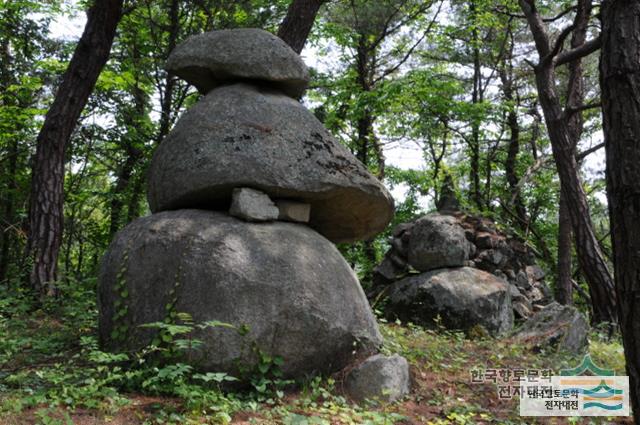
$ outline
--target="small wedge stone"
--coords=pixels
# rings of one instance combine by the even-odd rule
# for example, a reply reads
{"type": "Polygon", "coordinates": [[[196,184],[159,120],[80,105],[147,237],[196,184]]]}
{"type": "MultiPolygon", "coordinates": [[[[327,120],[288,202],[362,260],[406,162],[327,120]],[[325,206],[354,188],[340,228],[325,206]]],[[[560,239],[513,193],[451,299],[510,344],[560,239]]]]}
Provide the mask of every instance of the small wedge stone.
{"type": "Polygon", "coordinates": [[[284,221],[289,221],[303,223],[309,223],[311,207],[310,205],[311,204],[285,200],[276,200],[276,204],[279,211],[278,219],[284,221]]]}
{"type": "Polygon", "coordinates": [[[265,193],[249,188],[237,188],[233,190],[231,208],[230,206],[229,214],[247,221],[259,222],[260,221],[272,221],[277,219],[279,214],[279,210],[271,200],[265,193]]]}

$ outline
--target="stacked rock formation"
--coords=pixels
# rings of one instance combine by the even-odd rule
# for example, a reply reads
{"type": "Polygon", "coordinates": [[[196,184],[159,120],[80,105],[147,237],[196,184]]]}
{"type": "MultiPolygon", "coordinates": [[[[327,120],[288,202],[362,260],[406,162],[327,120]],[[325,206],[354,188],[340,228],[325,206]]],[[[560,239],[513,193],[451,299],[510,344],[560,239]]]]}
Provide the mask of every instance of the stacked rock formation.
{"type": "Polygon", "coordinates": [[[509,282],[515,316],[519,319],[527,319],[534,313],[540,310],[553,301],[552,292],[545,282],[545,272],[536,263],[535,257],[531,249],[517,237],[508,235],[499,231],[492,220],[482,217],[458,214],[457,218],[464,229],[466,237],[475,247],[475,253],[470,258],[469,265],[491,273],[509,282]]]}
{"type": "MultiPolygon", "coordinates": [[[[414,281],[419,278],[410,274],[411,269],[423,272],[445,267],[458,267],[467,266],[470,270],[456,273],[457,279],[469,282],[464,293],[466,297],[483,297],[473,292],[481,287],[472,282],[488,280],[494,282],[496,277],[503,282],[508,282],[507,287],[516,319],[527,319],[553,301],[551,291],[544,281],[545,273],[536,263],[532,251],[519,239],[499,231],[494,222],[487,218],[466,214],[457,210],[447,210],[446,212],[431,214],[412,222],[399,225],[392,233],[391,246],[384,259],[374,272],[375,291],[379,291],[391,284],[408,276],[414,281]],[[487,272],[493,276],[489,277],[479,271],[487,272]]],[[[483,321],[474,320],[470,315],[464,320],[474,325],[483,321]]],[[[480,312],[476,313],[494,317],[496,312],[480,312]]],[[[451,273],[438,272],[440,276],[452,277],[451,273]]],[[[460,306],[461,300],[451,301],[460,306]]],[[[488,330],[496,327],[490,324],[488,330]]],[[[442,301],[436,297],[436,301],[442,301]]]]}
{"type": "Polygon", "coordinates": [[[204,342],[185,359],[199,369],[235,373],[239,364],[248,367],[256,364],[258,352],[281,357],[284,376],[291,377],[339,370],[364,353],[377,351],[382,339],[366,298],[353,271],[331,242],[362,240],[382,231],[393,215],[393,199],[383,186],[295,98],[302,94],[309,79],[305,64],[282,40],[260,29],[215,31],[190,38],[172,52],[166,68],[196,86],[204,96],[184,114],[154,154],[149,173],[148,199],[153,215],[136,220],[117,234],[103,260],[99,283],[100,339],[103,347],[114,350],[137,349],[149,343],[156,331],[139,325],[168,320],[187,312],[196,324],[216,320],[236,327],[195,328],[192,337],[204,342]]]}
{"type": "Polygon", "coordinates": [[[449,215],[429,214],[411,223],[400,225],[393,232],[392,247],[381,264],[375,271],[375,280],[379,287],[385,284],[390,285],[386,290],[389,301],[387,311],[392,317],[422,325],[433,325],[437,323],[450,329],[469,330],[479,325],[494,335],[504,334],[512,328],[514,319],[509,283],[490,273],[470,266],[469,259],[474,255],[475,247],[466,237],[464,230],[455,217],[449,215]]]}

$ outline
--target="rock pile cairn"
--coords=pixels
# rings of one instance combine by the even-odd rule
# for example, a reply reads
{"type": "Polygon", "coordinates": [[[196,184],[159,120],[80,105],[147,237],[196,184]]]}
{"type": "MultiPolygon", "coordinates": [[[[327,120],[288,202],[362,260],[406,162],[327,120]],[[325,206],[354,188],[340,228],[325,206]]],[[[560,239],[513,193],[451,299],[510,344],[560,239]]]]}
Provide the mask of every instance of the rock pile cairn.
{"type": "Polygon", "coordinates": [[[100,340],[103,347],[113,350],[136,350],[148,344],[158,332],[141,324],[174,320],[181,313],[188,313],[196,324],[215,320],[234,326],[196,327],[191,337],[204,342],[184,359],[199,369],[237,374],[240,363],[245,368],[256,365],[261,354],[284,360],[281,367],[285,377],[300,377],[317,372],[335,372],[366,353],[377,352],[382,337],[355,274],[332,243],[367,239],[384,229],[394,213],[391,195],[346,148],[336,141],[316,118],[297,100],[308,84],[308,72],[303,62],[282,40],[260,29],[242,29],[211,32],[191,37],[173,51],[167,62],[167,69],[197,87],[204,96],[182,116],[155,152],[149,171],[148,199],[152,215],[136,220],[117,234],[104,258],[99,281],[100,340]]]}
{"type": "MultiPolygon", "coordinates": [[[[462,280],[463,274],[470,283],[464,296],[471,297],[475,289],[474,281],[500,281],[508,283],[500,292],[507,291],[516,320],[524,320],[541,310],[552,301],[552,293],[544,281],[545,273],[536,263],[534,254],[519,238],[502,233],[491,219],[479,216],[466,214],[458,210],[449,210],[444,212],[429,214],[413,222],[400,224],[394,229],[390,242],[391,246],[380,265],[374,270],[374,291],[378,292],[390,285],[405,278],[419,279],[412,272],[431,272],[441,277],[451,278],[455,275],[462,280]],[[470,269],[463,272],[453,273],[451,268],[466,267],[470,269]],[[433,272],[439,269],[448,269],[449,271],[433,272]]],[[[461,326],[467,328],[476,324],[488,325],[495,328],[493,324],[474,319],[474,314],[468,315],[466,311],[461,317],[467,323],[451,323],[452,326],[461,326]]],[[[454,302],[460,310],[462,300],[458,300],[454,302]]],[[[482,313],[495,316],[496,311],[482,313]]],[[[510,327],[508,319],[504,324],[510,327]]]]}
{"type": "Polygon", "coordinates": [[[450,329],[470,331],[472,335],[482,336],[483,332],[475,333],[473,329],[480,325],[493,336],[513,337],[536,348],[544,346],[578,353],[586,347],[589,326],[583,315],[574,306],[562,306],[553,301],[551,290],[545,282],[545,273],[537,264],[532,250],[517,237],[500,230],[491,219],[461,212],[452,190],[446,200],[441,202],[439,212],[426,215],[412,222],[398,225],[392,233],[389,250],[381,263],[374,271],[374,288],[368,296],[377,298],[386,293],[389,299],[387,310],[391,317],[429,326],[436,324],[450,329]],[[510,332],[515,320],[518,327],[510,332]]]}
{"type": "Polygon", "coordinates": [[[493,335],[505,335],[513,326],[514,318],[510,288],[506,281],[490,273],[475,267],[470,261],[476,250],[475,245],[467,239],[464,229],[455,216],[433,213],[422,217],[411,223],[404,223],[396,227],[392,233],[391,247],[382,262],[374,271],[374,295],[383,291],[389,297],[386,311],[390,318],[427,326],[443,326],[448,329],[469,331],[476,328],[493,335]]]}

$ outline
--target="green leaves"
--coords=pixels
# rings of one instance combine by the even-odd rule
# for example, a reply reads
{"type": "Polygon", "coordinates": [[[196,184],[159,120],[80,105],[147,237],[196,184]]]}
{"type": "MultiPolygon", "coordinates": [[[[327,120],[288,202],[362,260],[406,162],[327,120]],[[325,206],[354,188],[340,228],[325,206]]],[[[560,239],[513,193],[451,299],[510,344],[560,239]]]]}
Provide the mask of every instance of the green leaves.
{"type": "Polygon", "coordinates": [[[160,322],[154,322],[141,325],[139,327],[146,328],[151,328],[158,329],[164,331],[167,336],[170,337],[177,335],[185,334],[191,332],[193,329],[193,327],[188,325],[182,325],[160,322]]]}
{"type": "Polygon", "coordinates": [[[238,379],[225,373],[218,373],[208,372],[204,374],[194,374],[193,377],[195,379],[200,380],[206,383],[213,382],[217,383],[238,381],[238,379]]]}

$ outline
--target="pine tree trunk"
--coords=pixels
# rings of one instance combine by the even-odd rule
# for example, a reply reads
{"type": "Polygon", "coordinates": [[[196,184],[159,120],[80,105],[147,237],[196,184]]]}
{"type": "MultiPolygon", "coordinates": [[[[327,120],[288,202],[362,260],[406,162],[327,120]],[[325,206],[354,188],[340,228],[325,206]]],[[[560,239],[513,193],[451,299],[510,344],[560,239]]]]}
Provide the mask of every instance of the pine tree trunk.
{"type": "Polygon", "coordinates": [[[619,322],[623,338],[627,370],[630,380],[631,398],[636,424],[640,424],[640,219],[640,98],[640,3],[634,0],[606,0],[602,6],[602,47],[600,67],[603,114],[603,124],[606,148],[606,172],[615,272],[615,284],[618,297],[619,322]]]}
{"type": "MultiPolygon", "coordinates": [[[[156,144],[161,143],[164,138],[169,133],[172,120],[173,98],[176,85],[176,77],[168,73],[165,76],[164,89],[161,93],[161,106],[159,127],[159,131],[156,137],[156,144]]],[[[169,10],[170,27],[169,30],[166,57],[174,50],[177,45],[179,32],[179,7],[178,0],[172,0],[169,10]]]]}
{"type": "MultiPolygon", "coordinates": [[[[505,163],[505,175],[509,188],[510,200],[507,204],[513,203],[515,211],[516,225],[525,233],[529,231],[529,222],[527,212],[518,186],[519,178],[516,171],[516,166],[518,157],[520,150],[520,126],[518,121],[517,110],[518,105],[514,104],[512,108],[507,115],[506,124],[509,130],[510,135],[507,150],[507,157],[505,163]]],[[[504,67],[499,73],[502,85],[503,96],[505,101],[511,103],[515,103],[513,83],[512,46],[505,60],[504,67]]]]}
{"type": "Polygon", "coordinates": [[[579,170],[574,151],[575,144],[572,138],[559,101],[554,89],[554,81],[553,68],[539,68],[536,72],[536,80],[539,97],[547,127],[553,154],[560,179],[562,195],[566,200],[575,240],[578,262],[588,283],[593,307],[592,323],[616,322],[615,294],[611,275],[605,262],[592,226],[587,198],[579,176],[579,170]]]}
{"type": "MultiPolygon", "coordinates": [[[[478,209],[482,209],[484,206],[480,182],[480,157],[481,153],[480,138],[480,121],[474,116],[471,123],[470,156],[470,171],[471,196],[478,209]]],[[[473,77],[472,104],[475,105],[483,102],[482,75],[482,70],[480,56],[480,44],[478,28],[478,15],[476,1],[471,1],[469,4],[469,10],[472,27],[471,36],[473,64],[473,77]]]]}
{"type": "MultiPolygon", "coordinates": [[[[592,322],[597,324],[605,322],[612,323],[617,321],[616,301],[613,280],[609,271],[593,229],[587,199],[580,178],[578,165],[575,154],[575,133],[568,115],[572,111],[563,109],[555,88],[556,84],[555,68],[558,57],[549,38],[544,22],[533,2],[526,0],[518,0],[521,8],[527,19],[540,59],[539,63],[535,66],[535,77],[538,96],[546,124],[556,166],[559,175],[562,195],[567,202],[575,243],[579,265],[589,286],[593,310],[592,322]]],[[[579,28],[581,18],[578,13],[574,28],[579,28]]],[[[582,9],[588,6],[588,0],[580,0],[582,9]]],[[[577,107],[583,105],[571,105],[577,107]]]]}
{"type": "Polygon", "coordinates": [[[571,221],[566,200],[561,191],[559,199],[558,217],[559,215],[557,247],[557,279],[555,297],[557,302],[564,305],[568,305],[572,304],[573,297],[572,276],[572,240],[571,221]]]}
{"type": "MultiPolygon", "coordinates": [[[[558,228],[557,271],[556,300],[561,304],[572,304],[573,296],[572,263],[572,227],[569,206],[566,199],[560,192],[558,213],[559,219],[558,228]]],[[[584,103],[585,98],[584,91],[583,70],[581,58],[568,63],[569,73],[565,111],[569,110],[584,103]]],[[[575,22],[575,28],[572,33],[571,44],[572,49],[578,47],[586,42],[587,31],[592,7],[590,0],[578,0],[575,22]]],[[[582,111],[571,112],[568,118],[567,123],[573,144],[572,148],[574,155],[579,141],[583,132],[583,122],[582,111]]]]}
{"type": "Polygon", "coordinates": [[[301,53],[312,28],[317,14],[321,6],[326,0],[293,0],[288,9],[286,17],[281,24],[277,34],[284,41],[297,53],[301,53]]]}
{"type": "Polygon", "coordinates": [[[8,185],[6,195],[3,204],[3,220],[4,224],[0,228],[0,283],[4,281],[7,277],[10,262],[9,260],[13,238],[11,236],[14,230],[9,227],[13,225],[15,218],[15,194],[18,188],[16,179],[17,173],[18,145],[17,136],[13,136],[10,143],[8,155],[9,155],[9,162],[7,171],[8,185]]]}
{"type": "MultiPolygon", "coordinates": [[[[10,261],[11,249],[13,241],[12,235],[14,231],[11,227],[15,225],[15,198],[18,188],[17,178],[19,150],[19,137],[17,132],[10,137],[9,145],[7,151],[8,165],[6,169],[6,192],[0,198],[2,201],[2,214],[0,228],[0,283],[4,282],[7,277],[10,261]]],[[[9,86],[16,83],[11,67],[13,61],[8,37],[0,42],[0,89],[4,94],[9,86]]],[[[11,96],[3,96],[0,100],[4,105],[22,107],[25,105],[16,105],[11,96]]]]}
{"type": "MultiPolygon", "coordinates": [[[[482,196],[480,184],[480,125],[477,119],[473,118],[471,125],[472,129],[471,135],[470,158],[470,177],[472,192],[472,198],[477,207],[481,210],[484,206],[482,196]]],[[[474,47],[474,67],[472,99],[472,104],[476,105],[482,101],[482,95],[480,86],[482,77],[479,54],[479,49],[474,47]]]]}
{"type": "Polygon", "coordinates": [[[87,23],[63,78],[37,139],[37,147],[33,163],[29,217],[29,231],[28,250],[33,262],[30,277],[30,283],[33,289],[43,295],[54,295],[56,291],[53,284],[56,279],[58,255],[61,243],[63,226],[64,168],[66,148],[82,111],[108,58],[118,22],[121,16],[122,0],[97,0],[87,14],[87,23]]]}

